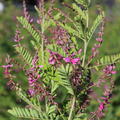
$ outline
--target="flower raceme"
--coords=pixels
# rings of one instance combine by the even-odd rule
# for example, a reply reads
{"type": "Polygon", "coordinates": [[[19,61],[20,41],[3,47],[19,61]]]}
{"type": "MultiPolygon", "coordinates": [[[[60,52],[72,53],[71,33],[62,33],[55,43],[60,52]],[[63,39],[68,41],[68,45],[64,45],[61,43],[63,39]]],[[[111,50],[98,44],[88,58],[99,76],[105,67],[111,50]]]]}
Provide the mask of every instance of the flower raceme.
{"type": "Polygon", "coordinates": [[[52,66],[53,65],[62,63],[62,59],[63,60],[67,63],[76,64],[80,64],[80,58],[72,58],[73,55],[72,55],[68,57],[64,57],[56,52],[51,52],[53,51],[49,50],[50,55],[49,62],[52,66]]]}
{"type": "Polygon", "coordinates": [[[63,56],[57,53],[58,52],[53,52],[50,50],[47,51],[51,54],[50,55],[49,62],[51,65],[60,64],[62,59],[63,59],[63,56]]]}
{"type": "Polygon", "coordinates": [[[116,71],[113,69],[115,69],[115,65],[109,65],[103,70],[105,74],[109,75],[109,74],[113,75],[111,74],[116,74],[116,71]]]}
{"type": "Polygon", "coordinates": [[[7,64],[9,65],[3,65],[0,67],[4,68],[4,73],[6,76],[9,75],[10,71],[10,67],[11,68],[14,66],[11,64],[7,64]]]}

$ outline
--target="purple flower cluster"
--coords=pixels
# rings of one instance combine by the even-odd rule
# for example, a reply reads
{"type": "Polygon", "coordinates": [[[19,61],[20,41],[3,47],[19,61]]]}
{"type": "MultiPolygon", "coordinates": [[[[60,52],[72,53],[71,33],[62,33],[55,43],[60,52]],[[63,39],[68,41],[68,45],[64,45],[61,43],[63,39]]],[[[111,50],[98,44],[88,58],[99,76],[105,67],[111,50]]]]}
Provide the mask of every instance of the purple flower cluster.
{"type": "Polygon", "coordinates": [[[27,20],[29,23],[33,23],[33,17],[32,19],[28,11],[27,10],[26,4],[25,0],[23,0],[23,6],[24,12],[24,16],[27,20]]]}
{"type": "Polygon", "coordinates": [[[7,86],[11,89],[16,89],[16,84],[13,80],[13,78],[14,78],[16,77],[11,74],[13,66],[12,61],[9,57],[9,55],[6,59],[6,64],[8,65],[4,65],[0,66],[0,67],[4,68],[4,72],[5,78],[9,79],[8,83],[7,81],[7,86]]]}
{"type": "Polygon", "coordinates": [[[67,57],[62,59],[67,63],[76,64],[80,63],[80,58],[75,58],[67,57]]]}
{"type": "Polygon", "coordinates": [[[11,69],[13,66],[13,64],[11,64],[11,60],[9,56],[8,56],[5,61],[7,65],[3,65],[0,67],[4,68],[4,73],[6,77],[10,76],[11,69]]]}
{"type": "Polygon", "coordinates": [[[10,68],[14,67],[13,66],[12,64],[7,64],[9,65],[3,65],[0,67],[4,68],[4,72],[5,76],[8,76],[10,73],[10,68]]]}
{"type": "Polygon", "coordinates": [[[80,58],[74,58],[74,55],[68,56],[70,57],[66,57],[64,58],[63,56],[56,52],[52,52],[51,50],[48,50],[50,54],[49,63],[49,64],[54,65],[59,65],[64,61],[67,63],[76,64],[80,64],[80,58]]]}
{"type": "Polygon", "coordinates": [[[40,77],[39,72],[38,74],[37,69],[39,69],[43,67],[42,65],[37,65],[39,57],[38,58],[37,52],[32,61],[33,68],[32,66],[31,68],[27,70],[28,81],[29,85],[29,93],[31,96],[35,95],[36,91],[35,90],[36,83],[40,77]]]}
{"type": "Polygon", "coordinates": [[[109,66],[105,66],[107,67],[103,70],[106,75],[109,75],[116,74],[116,71],[113,69],[115,69],[115,65],[107,65],[109,66]]]}
{"type": "Polygon", "coordinates": [[[62,58],[63,60],[63,56],[57,53],[58,52],[53,52],[50,50],[47,51],[50,53],[49,63],[52,65],[62,64],[61,63],[62,58]]]}
{"type": "Polygon", "coordinates": [[[52,104],[56,104],[55,103],[53,100],[53,96],[47,91],[45,86],[43,86],[43,82],[42,81],[38,81],[38,78],[39,80],[41,76],[39,75],[39,71],[43,71],[40,69],[43,68],[43,65],[36,65],[38,64],[39,56],[38,58],[38,54],[37,52],[32,61],[33,68],[32,66],[29,70],[28,68],[26,75],[27,73],[29,86],[28,92],[30,96],[34,96],[38,94],[40,95],[40,100],[42,101],[46,98],[44,97],[48,97],[48,99],[52,104]]]}
{"type": "Polygon", "coordinates": [[[31,96],[35,95],[36,91],[35,90],[35,86],[36,82],[40,77],[40,75],[35,76],[35,74],[33,73],[29,73],[28,76],[29,88],[29,92],[31,96]]]}
{"type": "Polygon", "coordinates": [[[97,37],[98,36],[96,39],[96,40],[98,43],[93,45],[95,46],[92,48],[92,55],[90,56],[90,60],[88,61],[91,61],[99,52],[98,53],[98,48],[100,48],[102,44],[103,40],[103,37],[102,39],[104,32],[103,33],[104,27],[104,21],[103,21],[100,28],[100,32],[99,30],[97,37]]]}
{"type": "Polygon", "coordinates": [[[19,42],[23,39],[24,39],[23,35],[22,37],[20,36],[21,32],[18,30],[17,29],[15,35],[14,40],[15,42],[19,42]]]}
{"type": "Polygon", "coordinates": [[[52,34],[54,34],[53,39],[56,40],[56,44],[61,46],[65,45],[69,37],[68,37],[67,33],[62,27],[58,26],[56,28],[52,30],[52,34]]]}
{"type": "Polygon", "coordinates": [[[106,105],[110,104],[109,100],[111,99],[112,95],[111,91],[112,92],[109,88],[106,92],[105,90],[106,94],[104,94],[105,96],[100,99],[104,100],[101,102],[100,103],[98,109],[97,108],[96,112],[91,113],[94,115],[88,120],[94,120],[94,119],[96,116],[98,120],[99,119],[103,117],[104,115],[104,111],[106,107],[106,105]]]}
{"type": "Polygon", "coordinates": [[[100,119],[101,118],[104,116],[104,111],[106,107],[107,104],[109,104],[109,100],[111,99],[112,95],[112,89],[114,86],[114,81],[112,79],[112,75],[116,74],[115,67],[116,69],[115,65],[111,64],[113,65],[110,65],[106,66],[103,70],[103,74],[100,79],[99,79],[97,83],[94,83],[94,86],[102,88],[104,92],[103,93],[103,98],[102,96],[99,100],[99,98],[96,94],[96,98],[100,104],[99,105],[98,110],[97,108],[96,112],[91,113],[94,114],[91,116],[94,116],[90,119],[88,120],[93,120],[95,119],[92,119],[96,117],[100,119]],[[108,84],[107,86],[107,82],[110,82],[111,83],[109,88],[108,84]],[[106,84],[101,85],[103,84],[101,83],[106,83],[106,84]],[[109,81],[107,81],[108,79],[109,81]]]}

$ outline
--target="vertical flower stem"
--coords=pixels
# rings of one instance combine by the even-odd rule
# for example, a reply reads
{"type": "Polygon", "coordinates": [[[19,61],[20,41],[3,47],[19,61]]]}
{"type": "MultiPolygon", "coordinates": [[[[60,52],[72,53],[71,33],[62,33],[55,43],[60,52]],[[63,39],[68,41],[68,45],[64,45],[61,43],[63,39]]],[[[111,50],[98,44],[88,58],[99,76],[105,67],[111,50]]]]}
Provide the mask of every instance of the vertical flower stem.
{"type": "MultiPolygon", "coordinates": [[[[84,54],[83,58],[82,67],[86,66],[85,65],[86,54],[89,41],[87,41],[87,36],[86,39],[84,41],[84,54]]],[[[88,8],[86,11],[86,31],[87,31],[89,24],[89,19],[88,8]]],[[[85,36],[86,36],[86,35],[85,34],[85,36]]]]}
{"type": "Polygon", "coordinates": [[[86,11],[86,26],[88,29],[89,23],[89,19],[88,8],[86,11]]]}
{"type": "Polygon", "coordinates": [[[41,27],[42,37],[42,39],[41,49],[42,53],[42,63],[44,63],[44,18],[45,20],[44,15],[43,13],[43,18],[41,27]]]}
{"type": "Polygon", "coordinates": [[[44,34],[45,28],[44,30],[45,24],[45,18],[44,5],[44,0],[40,0],[39,3],[40,19],[41,19],[42,16],[41,27],[41,34],[42,32],[41,41],[41,52],[42,60],[42,64],[44,64],[44,38],[45,40],[44,34]]]}
{"type": "Polygon", "coordinates": [[[84,67],[85,63],[86,54],[87,50],[87,43],[88,42],[84,41],[84,54],[82,63],[82,67],[84,67]]]}
{"type": "Polygon", "coordinates": [[[74,109],[75,105],[75,100],[76,100],[75,96],[73,96],[71,108],[69,115],[68,120],[72,120],[72,118],[73,116],[72,117],[74,109]]]}

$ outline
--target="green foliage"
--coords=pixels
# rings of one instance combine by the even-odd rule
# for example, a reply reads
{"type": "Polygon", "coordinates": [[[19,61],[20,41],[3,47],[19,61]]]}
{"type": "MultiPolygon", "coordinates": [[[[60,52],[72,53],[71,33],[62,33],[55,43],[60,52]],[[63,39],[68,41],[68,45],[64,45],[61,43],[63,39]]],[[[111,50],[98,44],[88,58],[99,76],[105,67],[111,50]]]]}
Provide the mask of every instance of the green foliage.
{"type": "Polygon", "coordinates": [[[87,120],[87,114],[83,113],[76,115],[74,120],[87,120]]]}
{"type": "Polygon", "coordinates": [[[88,4],[87,1],[89,0],[75,0],[77,3],[83,6],[87,9],[88,8],[88,4]]]}
{"type": "MultiPolygon", "coordinates": [[[[15,29],[16,29],[15,23],[13,17],[13,16],[20,15],[20,10],[15,7],[14,5],[10,4],[6,3],[8,4],[5,4],[5,8],[3,12],[0,12],[0,66],[4,63],[5,62],[6,54],[8,54],[13,57],[14,57],[14,59],[16,54],[12,51],[14,51],[14,48],[11,46],[13,46],[13,42],[12,42],[15,29]]],[[[14,93],[10,92],[10,91],[6,85],[6,81],[7,81],[4,77],[3,73],[3,69],[0,67],[0,101],[1,101],[0,104],[0,120],[16,120],[16,119],[5,111],[9,110],[7,109],[14,106],[15,104],[16,106],[16,98],[14,93]]],[[[20,79],[19,75],[17,80],[19,80],[20,79]]],[[[21,77],[22,79],[22,74],[21,77]]],[[[5,2],[4,0],[3,2],[5,2]]]]}
{"type": "Polygon", "coordinates": [[[28,65],[32,66],[32,61],[33,59],[29,52],[28,53],[27,49],[22,46],[15,46],[16,51],[21,55],[24,60],[28,65]]]}
{"type": "Polygon", "coordinates": [[[45,109],[44,107],[43,109],[41,104],[40,106],[39,100],[39,96],[37,96],[33,98],[29,98],[29,97],[24,91],[23,92],[21,88],[15,88],[17,89],[16,93],[18,97],[19,96],[23,101],[27,103],[30,108],[25,108],[15,107],[7,111],[9,112],[9,113],[16,117],[20,118],[24,119],[22,118],[33,119],[48,120],[49,117],[50,119],[50,120],[59,118],[59,116],[56,116],[55,112],[56,110],[56,105],[46,105],[45,109]]]}
{"type": "Polygon", "coordinates": [[[65,87],[68,91],[68,93],[72,94],[70,95],[74,95],[74,94],[70,81],[70,80],[71,66],[67,65],[65,66],[60,66],[62,67],[58,69],[58,73],[60,77],[60,78],[59,82],[61,86],[65,87]]]}
{"type": "MultiPolygon", "coordinates": [[[[70,78],[74,68],[75,67],[77,66],[69,64],[63,62],[61,66],[61,64],[57,66],[52,65],[48,65],[48,62],[49,56],[46,51],[46,48],[50,48],[51,50],[59,53],[65,57],[69,56],[65,54],[62,50],[62,48],[51,46],[45,46],[43,36],[41,36],[40,32],[34,28],[33,24],[29,23],[26,18],[22,17],[18,17],[18,20],[22,25],[32,36],[35,40],[36,40],[37,44],[32,41],[34,49],[37,46],[39,60],[38,64],[44,66],[41,71],[39,68],[38,70],[41,76],[40,83],[40,85],[46,87],[46,89],[50,91],[50,94],[55,95],[53,96],[58,97],[56,92],[60,92],[56,90],[60,90],[64,87],[67,91],[68,92],[64,92],[67,99],[64,100],[65,103],[60,104],[59,106],[53,105],[50,103],[48,99],[49,98],[46,94],[44,101],[41,101],[37,99],[41,97],[39,96],[35,96],[31,97],[26,94],[21,88],[17,88],[16,90],[17,95],[31,108],[27,108],[15,107],[9,111],[8,109],[8,112],[15,116],[19,118],[38,119],[43,120],[68,120],[66,119],[71,120],[75,115],[74,120],[87,120],[88,116],[87,114],[83,112],[84,113],[77,114],[75,103],[77,101],[72,101],[73,96],[77,96],[73,91],[73,87],[71,84],[70,78]],[[68,101],[70,102],[70,105],[67,113],[64,109],[64,108],[68,101]],[[51,67],[50,71],[48,68],[51,67]]],[[[89,4],[89,0],[88,2],[84,0],[76,0],[77,4],[73,4],[73,9],[75,9],[77,15],[76,16],[73,20],[70,18],[69,19],[73,21],[74,22],[69,24],[65,23],[59,22],[59,25],[62,27],[69,33],[70,37],[70,41],[74,42],[74,44],[78,44],[80,40],[83,40],[85,46],[84,47],[84,52],[80,62],[82,62],[82,67],[85,67],[86,64],[87,46],[90,40],[98,27],[102,21],[104,17],[103,13],[99,15],[98,16],[91,27],[90,28],[89,21],[88,10],[89,4]],[[82,5],[83,9],[79,7],[79,4],[82,5]]],[[[17,52],[21,55],[24,60],[26,65],[26,62],[31,68],[32,66],[32,61],[33,59],[29,52],[24,47],[20,46],[16,46],[15,48],[17,52]]],[[[57,26],[56,25],[55,21],[52,19],[49,20],[45,18],[47,14],[44,15],[40,27],[42,34],[44,35],[48,28],[52,26],[53,27],[57,26]]],[[[112,56],[107,56],[97,61],[99,65],[113,64],[119,61],[120,55],[114,55],[112,56]]],[[[87,85],[85,79],[88,76],[92,77],[86,73],[87,74],[83,74],[82,79],[81,79],[83,83],[85,83],[83,87],[87,88],[87,85]]],[[[57,15],[53,16],[54,19],[59,21],[59,19],[62,20],[62,15],[63,14],[59,13],[57,15]]],[[[65,16],[64,15],[65,20],[69,18],[65,16]]],[[[78,91],[78,95],[81,94],[80,91],[78,91]]],[[[85,88],[85,93],[87,92],[85,88]]],[[[79,90],[79,89],[76,89],[76,91],[79,90]]],[[[40,13],[40,15],[44,14],[40,13]]],[[[37,11],[39,12],[38,8],[37,11]]],[[[76,49],[75,52],[77,51],[76,49]]]]}
{"type": "Polygon", "coordinates": [[[40,38],[41,40],[40,35],[40,33],[36,31],[33,27],[27,20],[27,19],[21,16],[22,17],[17,17],[18,20],[23,26],[32,36],[36,41],[38,43],[40,43],[40,38]]]}
{"type": "Polygon", "coordinates": [[[95,66],[89,67],[92,68],[98,68],[102,66],[113,64],[119,65],[118,64],[116,64],[120,62],[120,54],[116,54],[114,55],[106,56],[102,57],[98,60],[97,61],[97,65],[95,66]]]}
{"type": "Polygon", "coordinates": [[[98,59],[98,64],[100,65],[113,64],[120,62],[119,59],[120,61],[120,54],[115,54],[117,55],[106,56],[102,57],[99,61],[98,59]]]}
{"type": "Polygon", "coordinates": [[[12,110],[8,110],[9,113],[16,117],[20,118],[24,119],[22,118],[33,119],[41,119],[40,115],[39,114],[36,110],[25,108],[21,108],[16,107],[12,108],[12,110]]]}
{"type": "Polygon", "coordinates": [[[87,34],[87,38],[89,42],[92,37],[95,31],[103,20],[104,18],[104,12],[100,13],[102,14],[99,14],[93,23],[92,27],[90,29],[87,34]]]}
{"type": "MultiPolygon", "coordinates": [[[[44,99],[45,99],[43,103],[36,101],[36,96],[31,99],[29,97],[21,88],[16,88],[16,92],[19,97],[31,107],[30,109],[24,108],[20,108],[16,107],[11,110],[8,112],[17,117],[24,118],[34,119],[49,120],[53,120],[54,118],[59,120],[62,119],[66,120],[67,117],[70,120],[74,117],[71,115],[73,115],[75,103],[76,102],[78,98],[75,99],[76,96],[79,97],[83,95],[82,92],[87,92],[86,89],[82,88],[80,88],[85,90],[86,91],[79,91],[79,89],[73,90],[74,89],[70,80],[71,75],[75,66],[69,65],[71,64],[66,64],[66,66],[63,62],[63,65],[58,66],[58,68],[54,68],[54,66],[51,66],[54,70],[50,72],[47,71],[43,73],[42,78],[43,86],[45,86],[49,87],[49,88],[52,93],[52,95],[56,96],[57,92],[56,91],[61,89],[60,86],[61,86],[67,90],[65,94],[65,96],[70,98],[70,99],[74,98],[71,103],[70,108],[71,109],[66,118],[64,112],[65,114],[64,108],[62,111],[55,105],[51,105],[49,102],[49,96],[46,95],[44,99]],[[51,83],[52,86],[50,86],[50,81],[51,83]],[[48,75],[50,76],[48,80],[48,75]]],[[[40,28],[41,31],[36,30],[34,25],[30,23],[29,22],[26,18],[22,17],[17,17],[18,21],[22,24],[23,28],[27,30],[32,36],[36,41],[38,45],[37,44],[37,49],[39,60],[39,64],[42,64],[47,70],[47,63],[46,65],[49,55],[45,56],[46,52],[46,48],[54,49],[51,51],[55,51],[58,52],[65,57],[66,57],[65,53],[62,50],[53,45],[46,47],[44,42],[45,32],[46,32],[48,27],[52,27],[56,26],[56,19],[58,24],[69,33],[71,38],[75,38],[71,40],[73,40],[75,44],[77,44],[79,40],[83,40],[84,44],[87,45],[92,36],[98,26],[102,21],[103,16],[99,14],[93,25],[90,29],[90,32],[88,32],[89,28],[88,3],[85,1],[76,1],[78,4],[73,4],[73,9],[75,9],[77,15],[76,16],[73,20],[69,17],[59,11],[61,14],[58,13],[51,18],[50,16],[50,21],[48,21],[47,16],[48,15],[42,12],[44,11],[41,11],[45,8],[39,8],[41,9],[40,13],[38,8],[36,6],[36,10],[38,11],[39,16],[42,16],[40,28]],[[63,18],[71,21],[73,22],[69,24],[60,22],[63,18]],[[83,9],[79,8],[79,4],[80,4],[84,7],[86,7],[83,9]],[[88,35],[87,40],[86,37],[87,33],[88,35]],[[42,44],[39,46],[40,42],[42,44]]],[[[18,44],[15,48],[16,50],[23,58],[30,67],[32,67],[32,61],[33,59],[30,54],[25,48],[18,44]]],[[[85,80],[87,75],[82,73],[79,73],[85,78],[81,78],[81,82],[83,82],[82,86],[80,87],[84,87],[88,86],[88,84],[85,80]]],[[[84,57],[83,55],[82,60],[83,62],[82,67],[85,67],[85,58],[86,56],[87,46],[85,46],[84,51],[84,57]]],[[[79,119],[84,120],[88,117],[82,117],[82,114],[77,116],[76,115],[75,120],[79,119]]],[[[68,103],[68,100],[65,99],[62,101],[68,103]]],[[[36,45],[33,42],[33,44],[34,49],[36,45]]],[[[78,70],[76,73],[81,71],[78,70]]]]}

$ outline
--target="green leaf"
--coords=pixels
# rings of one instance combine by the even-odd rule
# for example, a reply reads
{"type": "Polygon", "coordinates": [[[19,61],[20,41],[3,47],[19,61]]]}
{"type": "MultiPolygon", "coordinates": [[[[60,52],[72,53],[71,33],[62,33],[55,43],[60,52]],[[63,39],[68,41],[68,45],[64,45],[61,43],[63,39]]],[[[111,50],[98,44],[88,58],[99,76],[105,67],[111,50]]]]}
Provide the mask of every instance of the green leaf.
{"type": "Polygon", "coordinates": [[[97,65],[90,67],[91,68],[97,68],[98,70],[98,67],[112,64],[116,64],[120,62],[120,54],[114,54],[116,55],[105,56],[101,58],[98,60],[97,61],[97,65]]]}
{"type": "Polygon", "coordinates": [[[74,10],[78,13],[77,18],[79,15],[79,18],[86,20],[86,16],[84,11],[77,5],[74,3],[72,5],[74,10]]]}
{"type": "Polygon", "coordinates": [[[75,120],[87,120],[87,114],[85,113],[79,113],[81,114],[77,114],[74,119],[75,120]]]}
{"type": "Polygon", "coordinates": [[[17,17],[17,19],[23,26],[32,36],[39,44],[41,38],[40,37],[40,33],[37,32],[33,27],[27,20],[27,19],[22,16],[21,17],[17,17]]]}
{"type": "Polygon", "coordinates": [[[117,55],[105,56],[98,60],[98,63],[99,65],[104,64],[102,65],[107,64],[113,64],[119,62],[120,62],[119,59],[120,61],[120,54],[115,54],[117,55]]]}
{"type": "Polygon", "coordinates": [[[31,55],[27,50],[27,49],[22,46],[15,46],[16,51],[19,53],[29,66],[32,66],[32,61],[33,59],[31,55]]]}
{"type": "MultiPolygon", "coordinates": [[[[14,107],[12,109],[8,110],[9,113],[16,117],[21,118],[34,119],[41,119],[41,117],[40,113],[35,110],[26,108],[14,107]]],[[[42,113],[41,112],[41,114],[42,114],[42,113]]]]}
{"type": "Polygon", "coordinates": [[[49,114],[54,113],[56,110],[56,105],[51,105],[53,106],[49,106],[48,113],[49,114]]]}
{"type": "MultiPolygon", "coordinates": [[[[56,25],[53,21],[53,20],[49,19],[51,20],[46,20],[44,24],[44,30],[48,30],[46,29],[51,26],[55,26],[56,25]]],[[[58,13],[54,16],[54,20],[58,20],[61,16],[61,13],[58,13]]]]}
{"type": "Polygon", "coordinates": [[[82,38],[82,32],[80,32],[77,30],[71,27],[70,25],[64,24],[60,22],[59,23],[63,29],[64,28],[69,34],[75,35],[77,37],[82,38]]]}
{"type": "Polygon", "coordinates": [[[86,0],[74,0],[78,3],[76,4],[82,5],[86,10],[88,7],[88,2],[87,4],[86,0]]]}
{"type": "Polygon", "coordinates": [[[104,12],[100,13],[102,14],[99,14],[93,23],[92,27],[90,29],[87,34],[87,38],[89,42],[92,37],[96,29],[103,20],[104,18],[104,12]]]}
{"type": "Polygon", "coordinates": [[[60,85],[56,82],[52,80],[51,81],[52,84],[51,93],[54,93],[56,91],[59,86],[60,85]]]}
{"type": "Polygon", "coordinates": [[[71,93],[69,94],[74,95],[74,93],[69,79],[71,71],[71,67],[68,65],[64,66],[66,67],[62,66],[61,67],[60,69],[59,67],[58,74],[60,78],[59,83],[59,84],[67,89],[68,93],[71,93]]]}

